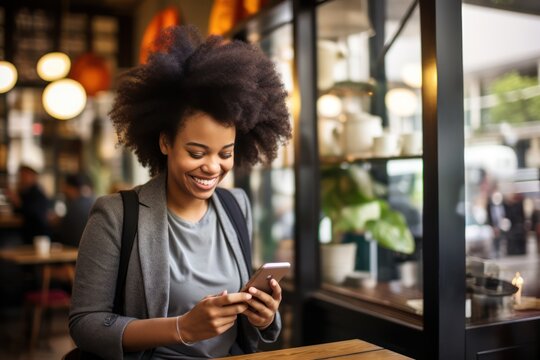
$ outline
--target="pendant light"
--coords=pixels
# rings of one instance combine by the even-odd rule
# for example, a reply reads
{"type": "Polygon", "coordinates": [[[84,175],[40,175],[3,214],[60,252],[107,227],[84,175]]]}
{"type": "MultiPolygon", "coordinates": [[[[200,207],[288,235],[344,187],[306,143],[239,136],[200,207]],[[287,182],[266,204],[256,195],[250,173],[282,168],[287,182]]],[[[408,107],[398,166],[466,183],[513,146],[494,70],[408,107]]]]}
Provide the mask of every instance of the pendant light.
{"type": "Polygon", "coordinates": [[[63,78],[68,74],[70,70],[71,64],[69,57],[64,53],[60,52],[52,52],[47,54],[46,54],[40,58],[37,64],[37,72],[40,77],[41,78],[46,81],[52,81],[57,80],[63,78]]]}
{"type": "Polygon", "coordinates": [[[401,117],[408,117],[414,115],[417,109],[418,105],[418,99],[416,95],[412,90],[405,88],[395,88],[388,91],[385,97],[385,103],[391,113],[401,117]]]}
{"type": "Polygon", "coordinates": [[[16,68],[12,63],[5,61],[0,61],[0,93],[5,93],[12,89],[16,82],[18,77],[16,68]]]}
{"type": "Polygon", "coordinates": [[[47,113],[57,119],[62,120],[67,120],[75,117],[81,113],[86,105],[86,93],[82,85],[76,81],[71,79],[62,79],[50,83],[44,90],[42,98],[43,105],[47,113]]]}

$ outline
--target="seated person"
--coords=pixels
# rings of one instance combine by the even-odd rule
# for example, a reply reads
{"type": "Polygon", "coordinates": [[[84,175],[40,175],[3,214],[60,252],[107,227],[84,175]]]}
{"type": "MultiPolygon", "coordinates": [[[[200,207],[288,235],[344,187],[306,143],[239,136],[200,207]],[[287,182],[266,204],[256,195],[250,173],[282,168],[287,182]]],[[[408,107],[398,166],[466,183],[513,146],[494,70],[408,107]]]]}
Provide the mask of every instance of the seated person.
{"type": "Polygon", "coordinates": [[[63,244],[73,246],[78,246],[81,237],[85,227],[91,208],[94,204],[95,198],[93,194],[91,181],[85,174],[72,174],[66,176],[62,187],[62,191],[65,197],[66,212],[63,217],[53,216],[50,222],[54,225],[53,240],[63,244]]]}
{"type": "Polygon", "coordinates": [[[38,182],[40,167],[36,164],[28,164],[24,163],[19,167],[17,191],[8,191],[6,194],[13,207],[15,212],[21,215],[23,219],[23,224],[21,232],[22,239],[25,244],[32,244],[34,236],[43,235],[50,236],[50,227],[48,221],[48,214],[50,207],[50,202],[38,182]]]}

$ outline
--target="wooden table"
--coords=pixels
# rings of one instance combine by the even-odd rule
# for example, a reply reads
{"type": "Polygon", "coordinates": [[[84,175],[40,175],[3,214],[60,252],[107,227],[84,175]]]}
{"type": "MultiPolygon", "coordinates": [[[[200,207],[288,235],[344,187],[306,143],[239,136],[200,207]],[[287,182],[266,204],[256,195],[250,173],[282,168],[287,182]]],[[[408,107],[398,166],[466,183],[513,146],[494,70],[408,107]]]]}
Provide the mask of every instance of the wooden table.
{"type": "Polygon", "coordinates": [[[41,254],[37,253],[32,245],[23,245],[4,249],[0,249],[0,259],[15,263],[19,265],[33,265],[42,267],[42,281],[40,293],[40,302],[35,306],[31,332],[30,351],[32,351],[37,341],[42,318],[43,309],[49,305],[49,295],[51,276],[53,272],[53,268],[65,273],[72,285],[74,280],[74,267],[72,264],[76,261],[78,253],[78,248],[52,243],[51,250],[48,254],[41,254]]]}
{"type": "Polygon", "coordinates": [[[1,213],[0,216],[0,229],[16,229],[20,228],[23,224],[23,218],[19,215],[11,213],[1,213]]]}
{"type": "Polygon", "coordinates": [[[261,352],[253,354],[228,357],[227,359],[241,360],[245,359],[256,360],[295,359],[302,360],[343,359],[380,360],[402,360],[410,358],[361,340],[356,339],[351,340],[322,344],[285,349],[273,351],[261,352]]]}
{"type": "Polygon", "coordinates": [[[65,263],[75,262],[78,254],[78,249],[70,246],[64,246],[58,247],[52,244],[50,253],[44,255],[36,253],[32,245],[23,245],[4,249],[0,249],[0,259],[1,259],[16,263],[20,265],[39,265],[65,263]]]}

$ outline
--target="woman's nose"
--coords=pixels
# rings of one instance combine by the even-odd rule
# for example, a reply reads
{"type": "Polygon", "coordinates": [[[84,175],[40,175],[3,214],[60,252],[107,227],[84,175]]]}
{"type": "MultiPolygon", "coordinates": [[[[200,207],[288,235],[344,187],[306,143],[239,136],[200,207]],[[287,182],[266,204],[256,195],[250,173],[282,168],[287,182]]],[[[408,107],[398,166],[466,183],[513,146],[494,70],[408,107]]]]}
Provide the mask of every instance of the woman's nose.
{"type": "Polygon", "coordinates": [[[210,174],[216,174],[220,172],[220,168],[221,168],[220,164],[218,160],[214,158],[210,158],[205,162],[202,167],[201,167],[204,172],[210,174]]]}

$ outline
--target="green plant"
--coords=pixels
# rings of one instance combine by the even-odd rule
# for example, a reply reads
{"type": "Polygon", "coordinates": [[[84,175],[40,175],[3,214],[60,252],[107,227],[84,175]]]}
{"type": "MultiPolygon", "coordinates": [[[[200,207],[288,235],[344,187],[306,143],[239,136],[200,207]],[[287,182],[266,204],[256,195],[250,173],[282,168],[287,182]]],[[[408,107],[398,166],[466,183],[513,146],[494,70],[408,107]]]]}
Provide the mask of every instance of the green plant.
{"type": "Polygon", "coordinates": [[[321,197],[323,213],[330,218],[332,224],[333,242],[340,242],[342,235],[348,232],[365,234],[366,238],[376,240],[380,246],[402,253],[409,254],[414,252],[415,246],[413,237],[402,214],[392,209],[386,200],[381,199],[386,189],[383,185],[375,182],[366,170],[356,166],[343,167],[337,166],[322,168],[321,179],[321,197]]]}
{"type": "Polygon", "coordinates": [[[540,120],[540,96],[530,90],[539,85],[537,77],[523,76],[514,71],[505,74],[493,82],[489,88],[490,92],[496,95],[498,101],[497,105],[490,109],[490,114],[493,122],[498,123],[504,122],[513,123],[520,123],[530,121],[540,120]]]}

